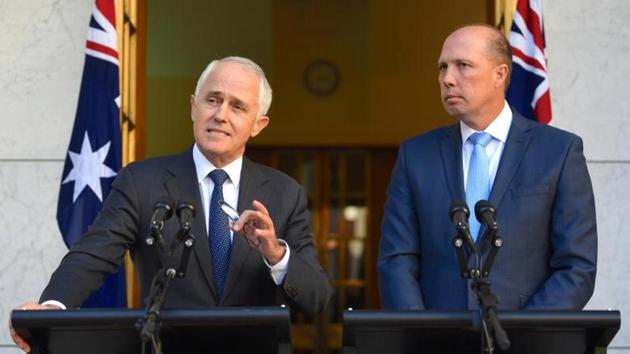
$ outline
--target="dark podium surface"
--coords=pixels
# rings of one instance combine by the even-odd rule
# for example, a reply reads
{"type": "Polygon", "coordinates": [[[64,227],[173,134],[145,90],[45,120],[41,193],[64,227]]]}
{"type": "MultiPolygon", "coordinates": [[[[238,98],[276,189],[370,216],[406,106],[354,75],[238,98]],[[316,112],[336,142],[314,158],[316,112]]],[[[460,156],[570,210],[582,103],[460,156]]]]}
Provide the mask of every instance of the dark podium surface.
{"type": "MultiPolygon", "coordinates": [[[[349,310],[344,312],[343,347],[343,354],[394,353],[441,353],[481,353],[480,333],[472,329],[480,323],[478,312],[396,311],[349,310]]],[[[605,353],[608,345],[618,331],[620,324],[620,311],[521,311],[519,312],[499,312],[498,317],[511,342],[511,348],[505,352],[496,349],[496,353],[526,354],[562,354],[605,353]]]]}
{"type": "MultiPolygon", "coordinates": [[[[198,310],[165,310],[161,312],[161,335],[164,354],[191,353],[277,353],[286,354],[291,353],[289,310],[285,308],[217,308],[198,310]]],[[[141,342],[139,332],[134,325],[145,316],[144,310],[108,309],[80,309],[60,311],[12,311],[12,323],[17,332],[27,338],[33,347],[33,353],[70,354],[141,353],[141,342]]],[[[146,352],[150,353],[150,345],[146,352]]]]}

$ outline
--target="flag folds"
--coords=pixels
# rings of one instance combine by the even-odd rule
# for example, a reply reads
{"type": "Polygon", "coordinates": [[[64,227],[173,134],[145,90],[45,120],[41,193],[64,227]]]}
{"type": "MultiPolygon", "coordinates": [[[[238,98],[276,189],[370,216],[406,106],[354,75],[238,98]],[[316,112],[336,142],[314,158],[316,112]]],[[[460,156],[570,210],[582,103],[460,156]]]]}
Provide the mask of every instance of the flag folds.
{"type": "MultiPolygon", "coordinates": [[[[86,55],[76,115],[64,166],[58,202],[57,221],[65,243],[69,248],[77,241],[93,222],[111,188],[111,184],[121,166],[121,135],[119,117],[119,67],[114,0],[96,0],[90,21],[86,45],[86,55]]],[[[126,307],[126,297],[124,268],[117,273],[111,275],[99,290],[90,297],[82,306],[87,307],[126,307]]]]}
{"type": "Polygon", "coordinates": [[[511,81],[507,95],[507,100],[519,113],[527,118],[535,120],[545,124],[551,121],[552,116],[549,84],[547,74],[547,63],[545,55],[545,42],[542,11],[542,0],[518,0],[516,10],[514,14],[509,41],[512,47],[513,67],[511,81]]]}

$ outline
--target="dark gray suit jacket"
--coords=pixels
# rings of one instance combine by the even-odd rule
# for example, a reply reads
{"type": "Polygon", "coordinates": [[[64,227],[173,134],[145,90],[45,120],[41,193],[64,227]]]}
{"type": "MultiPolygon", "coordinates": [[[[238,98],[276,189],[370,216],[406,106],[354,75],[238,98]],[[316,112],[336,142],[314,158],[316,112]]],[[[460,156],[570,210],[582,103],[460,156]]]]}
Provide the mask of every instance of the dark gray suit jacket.
{"type": "MultiPolygon", "coordinates": [[[[331,292],[330,284],[318,261],[311,233],[311,224],[304,189],[292,179],[279,171],[244,159],[239,192],[239,212],[250,208],[254,199],[263,203],[267,208],[274,223],[277,236],[287,242],[291,250],[286,277],[280,287],[275,284],[260,254],[249,246],[241,236],[234,235],[229,271],[222,300],[217,299],[206,227],[192,152],[189,148],[185,153],[132,163],[120,171],[102,210],[89,230],[72,248],[64,258],[41,296],[41,301],[53,299],[62,302],[69,308],[78,307],[102,282],[108,274],[117,270],[121,264],[126,250],[130,249],[139,278],[142,300],[148,294],[153,276],[161,262],[171,262],[179,257],[179,253],[170,259],[160,259],[156,248],[149,248],[145,243],[154,204],[162,200],[169,200],[176,203],[184,201],[192,203],[197,211],[192,230],[197,239],[188,264],[186,277],[173,279],[165,301],[165,308],[197,308],[217,306],[270,306],[286,303],[295,309],[310,313],[320,312],[328,302],[331,292]]],[[[170,239],[180,227],[174,215],[164,226],[164,235],[170,239]]]]}
{"type": "MultiPolygon", "coordinates": [[[[499,296],[499,309],[581,309],[592,295],[596,275],[597,237],[594,201],[591,183],[582,149],[582,140],[573,134],[527,120],[515,113],[489,199],[497,210],[497,220],[505,243],[499,251],[490,275],[493,292],[499,296]]],[[[456,230],[449,218],[449,204],[455,200],[465,200],[462,166],[462,144],[459,123],[448,127],[438,129],[403,142],[392,174],[384,216],[378,264],[382,304],[387,308],[425,309],[469,309],[477,306],[469,283],[461,278],[452,240],[456,230]]]]}

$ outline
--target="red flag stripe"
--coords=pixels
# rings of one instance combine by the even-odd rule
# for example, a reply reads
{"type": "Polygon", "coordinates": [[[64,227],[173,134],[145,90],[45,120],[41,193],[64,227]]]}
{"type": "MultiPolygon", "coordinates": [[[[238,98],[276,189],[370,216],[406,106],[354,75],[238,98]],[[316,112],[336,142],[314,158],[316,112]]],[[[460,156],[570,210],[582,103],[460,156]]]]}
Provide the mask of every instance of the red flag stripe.
{"type": "Polygon", "coordinates": [[[88,48],[102,53],[113,57],[117,59],[118,59],[118,54],[116,50],[92,41],[86,41],[86,47],[88,48]]]}
{"type": "Polygon", "coordinates": [[[111,24],[115,29],[116,25],[115,6],[113,0],[97,0],[96,2],[96,6],[99,11],[111,24]]]}
{"type": "Polygon", "coordinates": [[[541,31],[542,28],[540,19],[537,13],[530,9],[528,1],[518,1],[517,6],[517,10],[527,25],[527,29],[531,32],[532,36],[537,47],[543,50],[544,46],[543,35],[541,31]]]}
{"type": "Polygon", "coordinates": [[[550,92],[548,89],[538,100],[534,109],[536,116],[538,121],[542,123],[547,124],[550,122],[552,117],[551,110],[550,92]]]}
{"type": "Polygon", "coordinates": [[[522,51],[515,47],[512,47],[512,52],[513,56],[515,56],[519,58],[524,62],[530,65],[543,71],[547,71],[546,70],[540,62],[533,57],[528,56],[522,52],[522,51]]]}

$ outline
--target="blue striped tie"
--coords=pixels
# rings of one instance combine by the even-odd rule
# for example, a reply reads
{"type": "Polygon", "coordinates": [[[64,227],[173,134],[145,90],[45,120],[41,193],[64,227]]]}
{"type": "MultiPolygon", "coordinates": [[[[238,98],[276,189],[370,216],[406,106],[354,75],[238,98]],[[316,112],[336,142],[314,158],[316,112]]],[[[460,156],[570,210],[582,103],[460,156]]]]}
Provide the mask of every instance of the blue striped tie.
{"type": "Polygon", "coordinates": [[[469,163],[466,188],[466,201],[471,212],[469,223],[470,234],[476,241],[481,226],[475,215],[474,210],[475,204],[480,200],[486,200],[489,196],[490,191],[489,162],[485,148],[489,142],[493,139],[492,136],[484,132],[478,132],[471,135],[468,139],[474,145],[474,149],[471,155],[469,163]]]}
{"type": "Polygon", "coordinates": [[[214,187],[211,198],[209,208],[209,234],[208,234],[213,266],[216,288],[219,299],[222,299],[225,282],[227,276],[229,265],[231,246],[231,240],[229,228],[229,220],[227,214],[222,210],[221,205],[223,201],[223,184],[228,177],[227,173],[220,169],[215,169],[209,175],[214,183],[214,187]]]}

